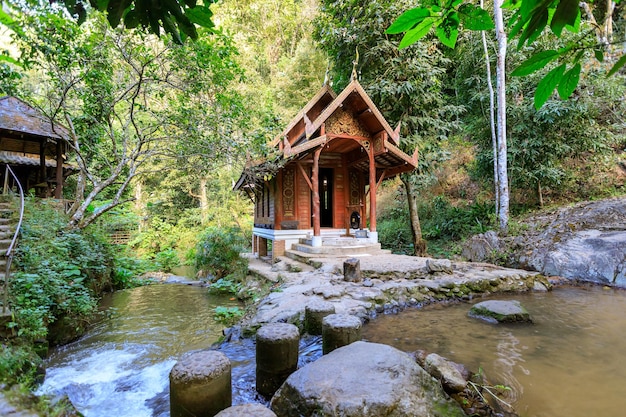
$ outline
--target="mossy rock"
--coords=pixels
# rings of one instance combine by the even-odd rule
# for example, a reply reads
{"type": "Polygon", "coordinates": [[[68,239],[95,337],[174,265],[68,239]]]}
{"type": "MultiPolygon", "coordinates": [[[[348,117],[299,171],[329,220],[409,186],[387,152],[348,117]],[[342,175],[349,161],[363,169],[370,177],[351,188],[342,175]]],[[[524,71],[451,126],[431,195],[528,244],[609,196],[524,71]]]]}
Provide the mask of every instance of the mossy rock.
{"type": "Polygon", "coordinates": [[[471,317],[481,319],[493,323],[532,323],[532,320],[528,311],[523,307],[519,301],[515,300],[506,301],[500,300],[489,300],[478,303],[471,308],[468,314],[471,317]]]}

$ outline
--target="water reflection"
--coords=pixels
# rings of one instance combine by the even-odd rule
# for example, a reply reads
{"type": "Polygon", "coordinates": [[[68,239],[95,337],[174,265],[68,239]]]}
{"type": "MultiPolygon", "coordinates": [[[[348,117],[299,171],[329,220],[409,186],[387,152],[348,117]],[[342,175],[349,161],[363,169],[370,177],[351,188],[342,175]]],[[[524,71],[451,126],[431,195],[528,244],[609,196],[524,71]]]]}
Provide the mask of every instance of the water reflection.
{"type": "Polygon", "coordinates": [[[530,325],[493,325],[467,317],[468,304],[440,305],[417,310],[409,310],[395,316],[382,316],[363,328],[364,339],[393,345],[405,351],[421,349],[437,353],[469,366],[473,370],[483,369],[492,382],[506,384],[512,388],[510,395],[518,412],[525,417],[563,417],[614,416],[623,415],[626,408],[626,398],[623,394],[623,384],[626,379],[626,362],[622,359],[626,346],[626,292],[619,290],[608,290],[597,287],[561,287],[549,293],[522,294],[511,296],[497,296],[496,299],[518,299],[529,310],[536,324],[530,325]]]}
{"type": "Polygon", "coordinates": [[[161,416],[169,416],[169,372],[179,356],[188,351],[210,347],[220,337],[223,326],[213,320],[213,309],[217,306],[237,306],[237,302],[224,297],[210,296],[205,288],[182,285],[153,285],[115,293],[103,300],[102,307],[115,309],[111,317],[97,324],[89,333],[79,340],[53,351],[47,362],[47,376],[39,393],[67,394],[75,405],[86,417],[161,416]]]}

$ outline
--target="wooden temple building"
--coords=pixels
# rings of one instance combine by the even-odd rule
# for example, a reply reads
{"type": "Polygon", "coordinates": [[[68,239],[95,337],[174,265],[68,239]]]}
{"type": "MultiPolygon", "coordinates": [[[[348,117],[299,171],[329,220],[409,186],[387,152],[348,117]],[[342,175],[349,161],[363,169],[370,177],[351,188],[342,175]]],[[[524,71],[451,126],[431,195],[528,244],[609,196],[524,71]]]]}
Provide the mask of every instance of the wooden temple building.
{"type": "MultiPolygon", "coordinates": [[[[15,173],[25,191],[32,190],[38,197],[53,197],[61,200],[63,196],[63,187],[65,180],[75,169],[64,163],[69,147],[68,143],[69,133],[65,127],[54,123],[41,112],[18,98],[8,96],[0,97],[0,163],[4,166],[8,165],[15,173]]],[[[13,178],[8,176],[5,168],[0,168],[0,181],[9,187],[14,187],[13,178]]]]}
{"type": "Polygon", "coordinates": [[[247,164],[234,189],[245,190],[254,202],[253,252],[259,256],[269,255],[278,256],[301,243],[314,248],[323,246],[326,236],[351,237],[365,244],[379,245],[376,224],[377,203],[376,192],[383,180],[414,169],[417,165],[417,150],[411,156],[400,150],[399,128],[393,130],[354,76],[352,82],[338,95],[326,84],[270,144],[278,156],[247,164]]]}

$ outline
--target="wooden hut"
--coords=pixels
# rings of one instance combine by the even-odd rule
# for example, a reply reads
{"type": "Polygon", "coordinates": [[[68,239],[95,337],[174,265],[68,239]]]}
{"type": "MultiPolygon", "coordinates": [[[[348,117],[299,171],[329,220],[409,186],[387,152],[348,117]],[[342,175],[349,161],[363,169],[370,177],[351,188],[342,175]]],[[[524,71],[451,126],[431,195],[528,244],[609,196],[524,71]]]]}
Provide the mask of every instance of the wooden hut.
{"type": "Polygon", "coordinates": [[[248,163],[234,189],[245,190],[255,203],[253,235],[253,252],[261,256],[267,255],[270,246],[273,256],[278,256],[303,240],[313,248],[322,246],[326,236],[354,237],[365,243],[379,244],[376,226],[377,201],[376,191],[383,180],[414,169],[417,165],[417,152],[410,156],[399,148],[399,129],[393,130],[355,78],[339,95],[326,84],[270,144],[276,155],[261,161],[248,163]]]}
{"type": "MultiPolygon", "coordinates": [[[[53,122],[38,110],[18,98],[8,96],[0,97],[0,163],[11,166],[25,190],[34,189],[37,196],[42,197],[54,197],[60,200],[63,196],[63,186],[65,178],[73,171],[72,167],[64,164],[69,147],[68,143],[69,133],[66,128],[53,122]]],[[[10,187],[12,178],[6,178],[6,173],[4,169],[0,169],[0,177],[3,185],[7,179],[10,187]]]]}

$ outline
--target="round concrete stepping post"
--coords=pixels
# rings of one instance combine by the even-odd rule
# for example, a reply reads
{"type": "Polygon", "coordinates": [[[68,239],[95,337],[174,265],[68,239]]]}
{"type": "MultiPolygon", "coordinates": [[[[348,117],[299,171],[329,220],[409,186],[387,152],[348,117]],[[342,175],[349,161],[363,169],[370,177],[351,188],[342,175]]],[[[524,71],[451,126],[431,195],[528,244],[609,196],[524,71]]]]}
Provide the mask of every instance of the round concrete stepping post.
{"type": "Polygon", "coordinates": [[[217,351],[208,350],[193,353],[183,357],[175,364],[170,373],[170,417],[213,417],[222,410],[232,406],[231,371],[231,364],[228,358],[222,353],[217,351]]]}
{"type": "Polygon", "coordinates": [[[313,335],[322,335],[322,322],[324,317],[335,313],[335,306],[329,302],[320,300],[316,300],[307,304],[305,308],[305,329],[308,334],[313,335]]]}
{"type": "Polygon", "coordinates": [[[238,405],[230,407],[218,413],[215,417],[276,417],[276,414],[272,411],[264,406],[258,403],[250,403],[248,404],[238,405]]]}
{"type": "Polygon", "coordinates": [[[323,354],[326,354],[338,348],[361,340],[361,331],[362,325],[360,319],[355,316],[344,314],[332,314],[327,316],[323,319],[322,334],[322,342],[323,354]]]}
{"type": "Polygon", "coordinates": [[[287,378],[292,373],[297,369],[299,349],[299,340],[300,336],[298,328],[295,325],[286,323],[271,323],[261,327],[257,332],[256,337],[256,384],[257,392],[266,397],[271,397],[287,378]]]}

